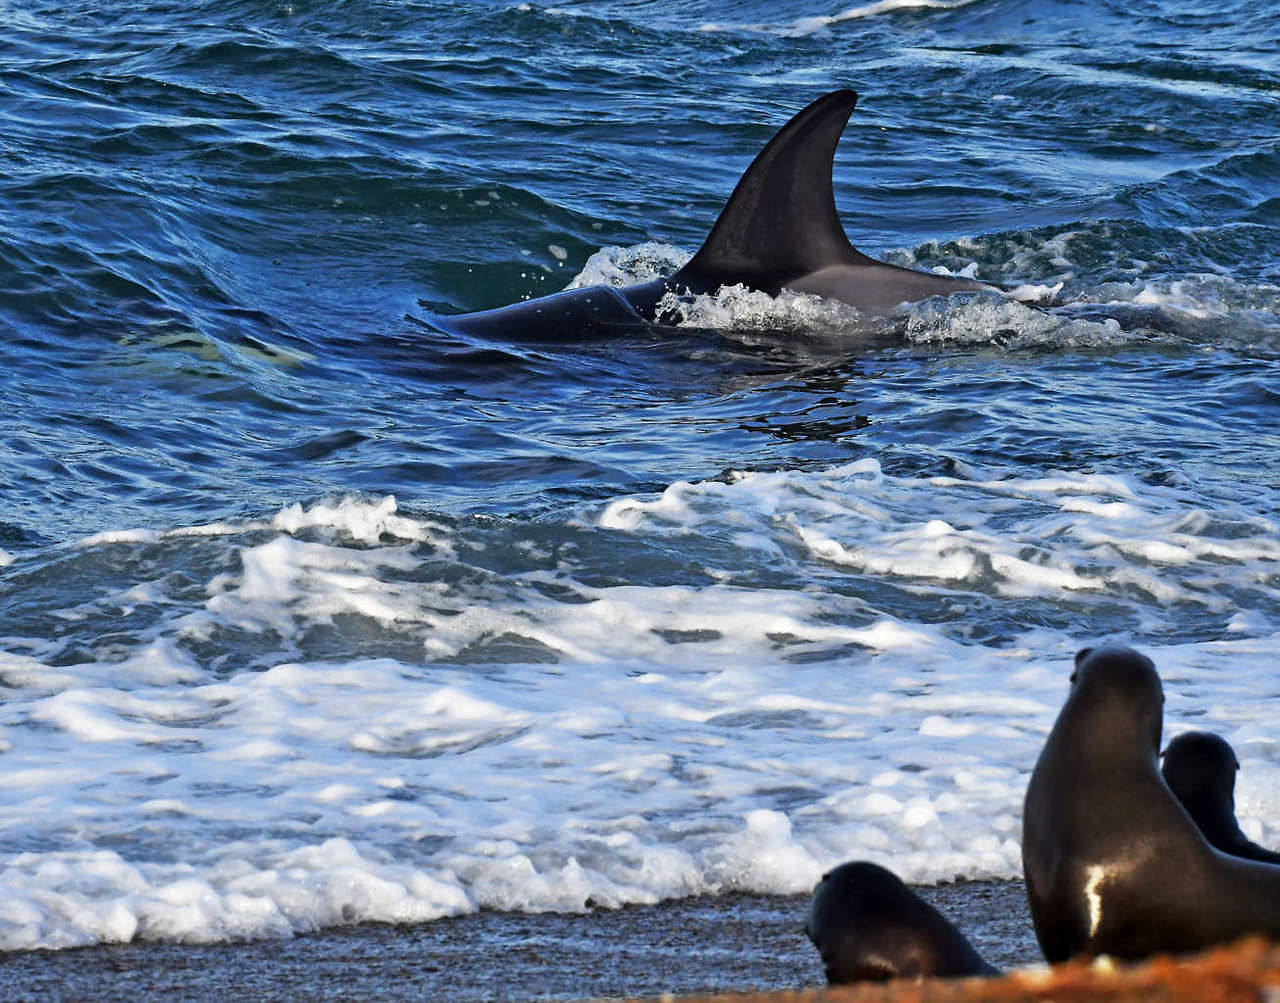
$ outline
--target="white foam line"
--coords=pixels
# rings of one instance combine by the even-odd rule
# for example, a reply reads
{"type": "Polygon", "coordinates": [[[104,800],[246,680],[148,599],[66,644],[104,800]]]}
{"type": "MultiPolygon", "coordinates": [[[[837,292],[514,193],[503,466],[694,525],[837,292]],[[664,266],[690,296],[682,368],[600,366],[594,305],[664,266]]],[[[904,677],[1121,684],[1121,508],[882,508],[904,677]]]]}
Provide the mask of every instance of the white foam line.
{"type": "Polygon", "coordinates": [[[848,21],[881,15],[904,9],[952,9],[966,6],[975,0],[879,0],[873,3],[851,8],[834,15],[816,15],[797,19],[783,29],[764,24],[735,24],[715,22],[704,22],[698,30],[706,32],[740,31],[762,33],[778,33],[790,37],[805,37],[830,26],[848,21]]]}
{"type": "Polygon", "coordinates": [[[1226,640],[1145,647],[1165,678],[1167,733],[1205,726],[1231,740],[1241,760],[1240,823],[1260,843],[1277,842],[1280,763],[1270,691],[1276,635],[1264,609],[1276,600],[1276,527],[1248,504],[1215,500],[1215,484],[1162,487],[1121,475],[1065,471],[1005,479],[994,469],[935,479],[891,476],[872,457],[825,470],[748,473],[580,507],[571,528],[576,548],[533,561],[534,571],[419,580],[424,558],[491,544],[532,554],[520,524],[443,526],[396,512],[387,498],[283,510],[275,530],[230,538],[201,566],[173,535],[172,562],[212,575],[205,589],[174,592],[147,541],[135,543],[141,580],[118,589],[121,603],[148,603],[157,616],[122,632],[108,603],[70,624],[87,637],[109,622],[118,637],[75,664],[54,665],[65,646],[46,639],[5,638],[0,832],[29,850],[0,860],[0,948],[56,947],[149,937],[202,942],[285,934],[363,919],[417,921],[479,908],[572,910],[723,891],[805,892],[828,866],[855,855],[880,861],[911,881],[1017,876],[1020,803],[1028,774],[1065,692],[1077,638],[1070,629],[1035,629],[993,646],[970,641],[964,609],[1002,610],[1031,592],[1078,606],[1095,595],[1160,625],[1213,602],[1233,617],[1226,640]],[[704,549],[707,574],[691,584],[647,583],[646,553],[704,549]],[[629,585],[598,584],[591,536],[634,561],[629,585]],[[336,631],[397,652],[394,658],[325,657],[336,631]],[[243,642],[264,653],[255,671],[225,672],[225,651],[243,642]],[[939,577],[958,554],[975,569],[956,580],[939,577]],[[893,604],[902,592],[932,607],[922,616],[893,604]],[[1248,590],[1258,599],[1252,621],[1231,604],[1248,590]],[[871,575],[832,560],[844,554],[875,565],[871,575]]]}

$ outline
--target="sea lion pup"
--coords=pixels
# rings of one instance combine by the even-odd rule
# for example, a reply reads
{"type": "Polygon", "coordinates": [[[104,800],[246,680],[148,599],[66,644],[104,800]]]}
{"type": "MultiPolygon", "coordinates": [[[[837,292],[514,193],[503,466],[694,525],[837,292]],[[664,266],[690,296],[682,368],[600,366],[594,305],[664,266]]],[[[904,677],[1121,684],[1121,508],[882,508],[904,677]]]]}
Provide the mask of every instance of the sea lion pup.
{"type": "Polygon", "coordinates": [[[1179,735],[1169,743],[1163,755],[1162,774],[1166,782],[1211,845],[1229,855],[1276,864],[1280,863],[1280,854],[1251,842],[1240,829],[1235,815],[1234,788],[1239,762],[1230,744],[1218,735],[1201,730],[1179,735]]]}
{"type": "Polygon", "coordinates": [[[1228,856],[1210,846],[1159,774],[1158,757],[1162,728],[1163,692],[1152,660],[1129,648],[1083,649],[1077,656],[1070,691],[1032,773],[1024,804],[1022,854],[1029,904],[1038,940],[1048,962],[1059,962],[1078,955],[1110,955],[1126,959],[1197,950],[1254,933],[1280,938],[1280,866],[1228,856]]]}
{"type": "Polygon", "coordinates": [[[859,861],[842,864],[825,874],[815,890],[804,930],[821,954],[829,984],[909,978],[999,975],[1000,971],[986,962],[955,927],[932,906],[922,900],[893,873],[873,863],[859,861]]]}

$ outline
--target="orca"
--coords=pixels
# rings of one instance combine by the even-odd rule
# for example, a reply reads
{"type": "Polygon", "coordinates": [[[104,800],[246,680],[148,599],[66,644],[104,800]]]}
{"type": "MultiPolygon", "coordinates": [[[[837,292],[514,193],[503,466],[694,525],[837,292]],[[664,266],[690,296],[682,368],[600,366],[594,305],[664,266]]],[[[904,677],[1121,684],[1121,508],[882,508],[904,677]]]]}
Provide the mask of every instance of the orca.
{"type": "Polygon", "coordinates": [[[784,289],[838,300],[868,315],[886,315],[902,304],[965,291],[993,290],[997,287],[969,279],[937,275],[884,263],[862,254],[850,242],[837,215],[832,184],[832,168],[838,140],[857,102],[856,92],[843,88],[820,97],[795,115],[768,143],[744,173],[699,251],[672,276],[626,287],[593,286],[577,288],[494,309],[453,315],[432,315],[432,324],[448,332],[502,338],[560,339],[585,337],[665,323],[661,305],[668,291],[680,296],[712,293],[724,286],[742,285],[775,296],[784,289]]]}

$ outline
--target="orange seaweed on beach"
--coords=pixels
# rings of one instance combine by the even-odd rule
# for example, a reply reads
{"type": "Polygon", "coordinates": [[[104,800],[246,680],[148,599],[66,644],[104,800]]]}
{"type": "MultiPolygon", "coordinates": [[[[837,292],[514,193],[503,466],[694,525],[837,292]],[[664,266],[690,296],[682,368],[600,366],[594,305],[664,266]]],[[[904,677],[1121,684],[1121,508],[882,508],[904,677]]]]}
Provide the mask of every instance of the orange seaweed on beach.
{"type": "Polygon", "coordinates": [[[1014,972],[1001,978],[906,981],[761,994],[726,994],[679,997],[681,1003],[919,1003],[1120,1003],[1127,1000],[1148,1003],[1266,1003],[1280,987],[1280,946],[1274,946],[1262,937],[1253,937],[1197,955],[1182,957],[1160,956],[1136,965],[1114,965],[1108,962],[1072,961],[1044,970],[1014,972]]]}

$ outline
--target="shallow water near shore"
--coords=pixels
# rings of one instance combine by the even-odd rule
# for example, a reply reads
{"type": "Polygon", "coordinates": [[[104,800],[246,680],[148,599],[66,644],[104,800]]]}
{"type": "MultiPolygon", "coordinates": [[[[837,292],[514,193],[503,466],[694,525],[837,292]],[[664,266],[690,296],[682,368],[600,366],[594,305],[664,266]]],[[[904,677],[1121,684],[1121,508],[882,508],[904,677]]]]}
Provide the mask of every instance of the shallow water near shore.
{"type": "MultiPolygon", "coordinates": [[[[793,989],[826,985],[818,957],[801,930],[809,898],[733,895],[578,914],[538,916],[486,912],[409,928],[376,924],[300,936],[289,941],[201,947],[149,944],[13,954],[5,961],[9,998],[180,998],[190,1000],[241,998],[505,1000],[615,998],[710,992],[793,989]]],[[[924,898],[963,926],[982,955],[1006,970],[1033,964],[1038,957],[1020,882],[961,883],[917,889],[924,898]]]]}
{"type": "Polygon", "coordinates": [[[368,922],[431,934],[473,914],[534,927],[633,915],[624,908],[805,894],[832,864],[867,857],[915,883],[1016,880],[1024,785],[1085,643],[1130,642],[1153,656],[1166,684],[1166,734],[1209,727],[1234,744],[1242,764],[1236,804],[1249,837],[1279,846],[1280,436],[1280,21],[1266,3],[888,2],[855,7],[807,2],[326,3],[155,0],[118,11],[80,2],[21,5],[0,22],[0,691],[0,951],[144,942],[256,951],[368,922]],[[432,326],[437,315],[496,306],[584,282],[631,282],[671,271],[696,250],[747,163],[799,107],[839,86],[862,95],[835,157],[835,199],[853,243],[879,258],[1037,291],[1039,306],[985,294],[919,303],[881,324],[814,298],[728,289],[686,303],[682,324],[599,339],[466,339],[432,326]]]}

